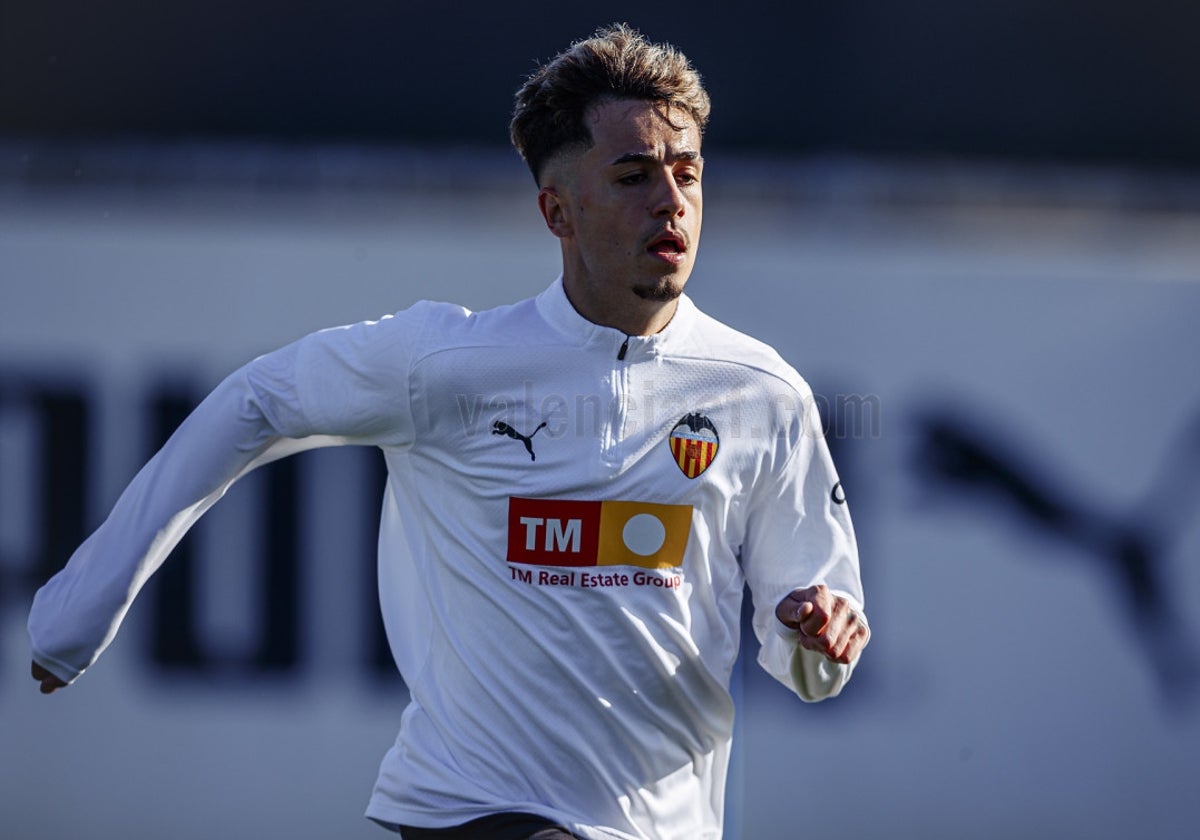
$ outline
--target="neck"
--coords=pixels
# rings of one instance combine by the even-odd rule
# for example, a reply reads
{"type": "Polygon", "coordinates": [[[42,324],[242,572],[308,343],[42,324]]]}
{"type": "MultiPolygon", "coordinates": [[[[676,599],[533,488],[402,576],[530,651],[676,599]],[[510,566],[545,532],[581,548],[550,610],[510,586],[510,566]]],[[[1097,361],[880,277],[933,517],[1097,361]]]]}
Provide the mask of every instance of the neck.
{"type": "Polygon", "coordinates": [[[564,276],[564,290],[569,301],[578,313],[589,322],[615,329],[631,336],[644,336],[656,334],[665,328],[676,312],[679,299],[659,300],[645,300],[629,289],[621,289],[602,294],[591,293],[580,284],[570,282],[568,276],[564,276]]]}

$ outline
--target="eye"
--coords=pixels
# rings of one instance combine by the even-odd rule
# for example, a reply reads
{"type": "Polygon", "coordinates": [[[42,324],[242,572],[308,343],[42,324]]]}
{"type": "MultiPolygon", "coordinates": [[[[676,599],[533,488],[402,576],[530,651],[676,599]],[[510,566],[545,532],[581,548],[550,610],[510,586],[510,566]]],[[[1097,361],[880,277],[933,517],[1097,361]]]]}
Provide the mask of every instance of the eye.
{"type": "Polygon", "coordinates": [[[696,173],[689,171],[685,171],[676,174],[676,179],[677,183],[687,186],[693,185],[699,181],[699,177],[696,173]]]}
{"type": "Polygon", "coordinates": [[[634,185],[642,183],[646,180],[646,176],[644,172],[639,171],[622,176],[618,180],[619,183],[627,185],[634,185]]]}

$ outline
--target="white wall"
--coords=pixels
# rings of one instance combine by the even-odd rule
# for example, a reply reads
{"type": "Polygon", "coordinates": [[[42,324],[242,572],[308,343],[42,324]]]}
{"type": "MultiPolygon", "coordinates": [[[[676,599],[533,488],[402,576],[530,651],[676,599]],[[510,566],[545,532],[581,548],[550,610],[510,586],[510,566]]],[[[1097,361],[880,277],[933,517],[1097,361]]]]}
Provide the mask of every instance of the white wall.
{"type": "MultiPolygon", "coordinates": [[[[1178,437],[1200,414],[1200,214],[1120,210],[1116,202],[1053,200],[940,200],[936,182],[923,203],[863,201],[851,168],[823,173],[820,194],[806,193],[793,168],[783,182],[712,180],[701,259],[689,291],[703,308],[774,344],[829,399],[863,397],[878,410],[867,433],[835,442],[860,536],[874,640],[844,697],[806,708],[750,671],[744,680],[735,837],[789,838],[796,822],[844,837],[1184,837],[1200,815],[1193,791],[1200,766],[1200,693],[1161,692],[1146,638],[1193,666],[1200,637],[1200,486],[1200,431],[1178,437]],[[1052,489],[1049,496],[1103,524],[1125,517],[1163,540],[1156,561],[1179,621],[1160,637],[1095,546],[1055,536],[1003,504],[937,479],[917,459],[924,414],[952,410],[977,419],[988,439],[1005,441],[1052,489]]],[[[57,189],[7,184],[0,189],[0,371],[84,384],[97,409],[87,511],[95,525],[143,458],[146,434],[139,400],[162,375],[187,373],[201,390],[248,358],[318,327],[380,315],[427,296],[481,308],[538,292],[557,272],[557,253],[523,180],[439,191],[436,170],[426,190],[136,188],[96,184],[57,189]]],[[[206,682],[163,675],[146,663],[146,611],[135,609],[118,642],[76,686],[44,699],[29,681],[24,623],[29,593],[0,588],[0,835],[9,838],[383,837],[361,817],[379,759],[393,738],[404,696],[388,693],[356,664],[361,635],[345,618],[375,608],[352,580],[318,556],[340,538],[328,491],[314,491],[303,673],[294,679],[206,682]]],[[[21,567],[34,476],[21,454],[31,431],[11,405],[0,418],[0,574],[21,567]]],[[[225,537],[208,571],[206,627],[213,644],[240,645],[250,633],[237,540],[225,537]]],[[[235,535],[241,531],[233,497],[215,512],[235,535]]],[[[318,467],[329,477],[345,467],[335,456],[318,467]]]]}

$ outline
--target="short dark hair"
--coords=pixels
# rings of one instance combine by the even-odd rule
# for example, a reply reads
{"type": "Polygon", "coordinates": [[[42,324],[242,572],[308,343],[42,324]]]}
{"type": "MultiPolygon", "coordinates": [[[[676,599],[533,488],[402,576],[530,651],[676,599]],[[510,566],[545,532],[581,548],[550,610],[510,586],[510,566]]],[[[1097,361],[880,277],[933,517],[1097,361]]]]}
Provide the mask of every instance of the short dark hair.
{"type": "Polygon", "coordinates": [[[710,102],[699,75],[686,57],[670,44],[651,44],[636,30],[621,22],[597,30],[591,37],[577,42],[531,74],[516,94],[514,114],[510,126],[511,140],[539,183],[545,163],[563,148],[577,145],[590,146],[593,141],[585,120],[589,108],[603,98],[627,98],[659,102],[686,110],[702,133],[709,116],[710,102]]]}

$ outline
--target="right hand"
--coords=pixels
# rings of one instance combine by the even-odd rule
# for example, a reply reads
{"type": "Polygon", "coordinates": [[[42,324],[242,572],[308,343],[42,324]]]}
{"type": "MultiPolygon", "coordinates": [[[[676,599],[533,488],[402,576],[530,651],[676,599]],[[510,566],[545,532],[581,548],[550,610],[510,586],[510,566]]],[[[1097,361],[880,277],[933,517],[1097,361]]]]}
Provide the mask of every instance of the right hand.
{"type": "Polygon", "coordinates": [[[847,664],[855,662],[870,638],[870,631],[866,623],[855,611],[847,599],[830,591],[826,585],[820,584],[792,591],[776,607],[776,617],[781,623],[798,632],[798,642],[803,648],[817,652],[836,663],[847,664]]]}
{"type": "Polygon", "coordinates": [[[58,689],[66,686],[66,683],[40,665],[36,662],[32,662],[31,671],[32,677],[40,682],[40,691],[44,694],[50,694],[58,689]]]}

